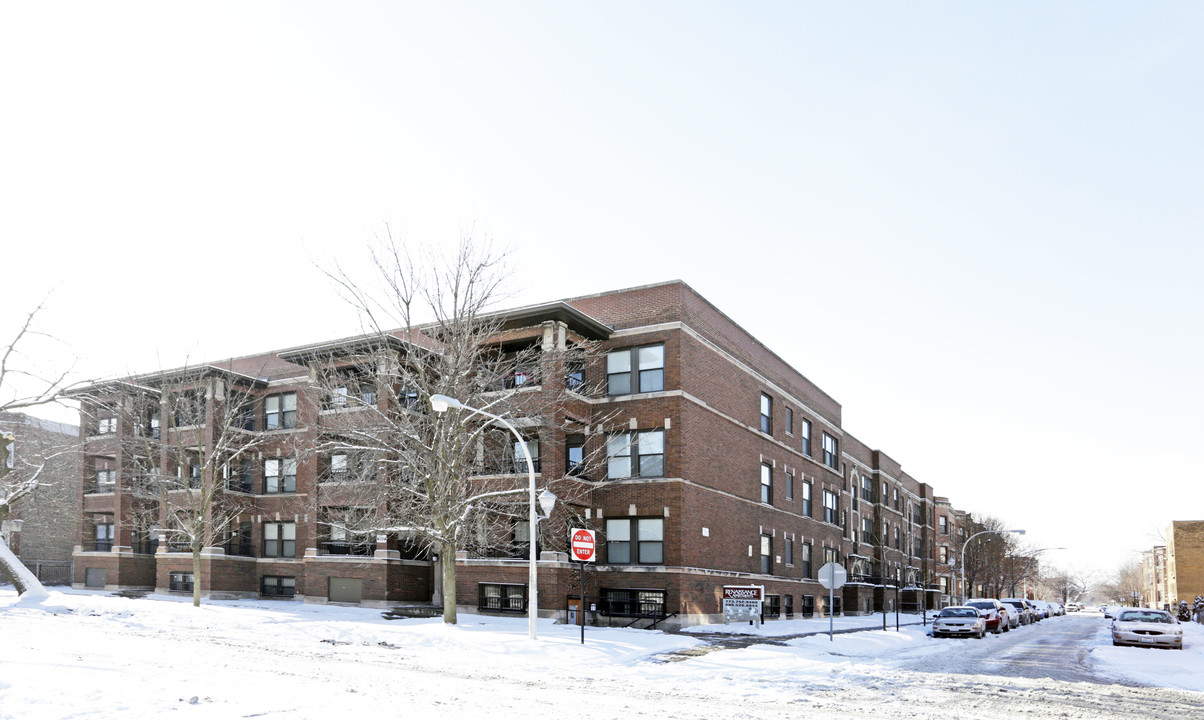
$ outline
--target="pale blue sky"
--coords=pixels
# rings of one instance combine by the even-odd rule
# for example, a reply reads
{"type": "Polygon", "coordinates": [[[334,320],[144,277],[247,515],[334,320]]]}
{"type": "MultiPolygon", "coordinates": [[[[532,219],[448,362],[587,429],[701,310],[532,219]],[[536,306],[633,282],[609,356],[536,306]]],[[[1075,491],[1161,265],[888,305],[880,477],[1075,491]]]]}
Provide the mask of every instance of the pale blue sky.
{"type": "Polygon", "coordinates": [[[89,376],[134,371],[303,343],[355,331],[312,262],[337,255],[356,263],[362,243],[388,223],[401,236],[451,243],[465,230],[491,236],[515,248],[515,305],[677,278],[685,280],[844,405],[845,428],[966,509],[989,512],[1028,530],[1033,546],[1069,546],[1046,556],[1051,562],[1109,568],[1174,519],[1204,519],[1201,361],[1204,144],[1204,6],[1197,3],[484,2],[466,3],[18,3],[0,0],[0,241],[5,249],[4,320],[52,286],[59,286],[44,324],[78,349],[89,376]]]}

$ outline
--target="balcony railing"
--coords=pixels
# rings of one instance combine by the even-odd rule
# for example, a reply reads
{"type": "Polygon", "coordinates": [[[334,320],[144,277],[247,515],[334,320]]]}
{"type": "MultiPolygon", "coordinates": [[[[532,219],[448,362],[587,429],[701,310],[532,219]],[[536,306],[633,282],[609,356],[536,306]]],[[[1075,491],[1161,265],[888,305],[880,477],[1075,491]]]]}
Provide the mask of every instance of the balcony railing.
{"type": "Polygon", "coordinates": [[[322,555],[360,556],[369,557],[373,555],[375,551],[375,541],[352,542],[346,541],[327,541],[319,543],[320,550],[322,555]]]}

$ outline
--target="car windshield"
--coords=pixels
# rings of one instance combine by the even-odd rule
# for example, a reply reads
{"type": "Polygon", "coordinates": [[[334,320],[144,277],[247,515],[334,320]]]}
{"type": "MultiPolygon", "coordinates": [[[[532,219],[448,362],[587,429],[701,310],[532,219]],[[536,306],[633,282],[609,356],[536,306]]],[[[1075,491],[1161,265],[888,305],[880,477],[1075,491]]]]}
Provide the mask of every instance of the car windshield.
{"type": "Polygon", "coordinates": [[[977,611],[971,608],[947,608],[942,610],[940,616],[943,617],[977,617],[977,611]]]}
{"type": "Polygon", "coordinates": [[[1126,611],[1119,616],[1118,620],[1122,622],[1133,622],[1164,623],[1169,624],[1173,622],[1171,616],[1165,612],[1153,611],[1126,611]]]}
{"type": "Polygon", "coordinates": [[[967,605],[980,609],[989,610],[995,609],[994,605],[990,603],[984,602],[972,602],[967,605]]]}

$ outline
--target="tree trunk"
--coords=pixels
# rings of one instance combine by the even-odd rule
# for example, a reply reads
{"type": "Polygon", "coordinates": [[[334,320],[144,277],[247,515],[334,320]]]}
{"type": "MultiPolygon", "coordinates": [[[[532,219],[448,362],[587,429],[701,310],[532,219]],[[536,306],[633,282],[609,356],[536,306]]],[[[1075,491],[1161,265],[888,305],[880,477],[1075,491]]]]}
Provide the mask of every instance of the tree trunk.
{"type": "Polygon", "coordinates": [[[201,591],[201,585],[200,581],[201,575],[201,548],[194,545],[192,549],[193,581],[193,607],[200,607],[201,591]]]}
{"type": "Polygon", "coordinates": [[[456,597],[456,549],[454,544],[448,543],[443,543],[440,550],[442,558],[443,613],[443,621],[448,624],[457,624],[456,597]]]}

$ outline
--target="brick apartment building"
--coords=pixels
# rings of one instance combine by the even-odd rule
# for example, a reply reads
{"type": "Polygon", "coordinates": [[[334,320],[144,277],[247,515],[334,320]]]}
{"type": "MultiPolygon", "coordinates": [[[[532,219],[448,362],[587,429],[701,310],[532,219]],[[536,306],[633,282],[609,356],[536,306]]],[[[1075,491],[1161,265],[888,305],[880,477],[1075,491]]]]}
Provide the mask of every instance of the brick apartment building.
{"type": "Polygon", "coordinates": [[[78,427],[14,412],[0,413],[0,432],[15,437],[16,467],[27,470],[33,465],[44,465],[37,489],[16,503],[0,524],[0,532],[15,554],[46,584],[67,584],[71,582],[70,567],[80,513],[79,454],[68,451],[75,446],[78,427]]]}
{"type": "MultiPolygon", "coordinates": [[[[720,596],[724,585],[763,585],[768,617],[941,607],[960,594],[952,564],[970,518],[903,470],[897,461],[843,429],[840,404],[685,284],[674,281],[508,311],[506,343],[546,348],[585,339],[599,343],[606,357],[579,371],[563,408],[581,434],[545,426],[532,439],[540,487],[574,481],[574,463],[586,443],[605,448],[604,482],[572,502],[577,517],[600,533],[600,562],[586,573],[586,600],[597,607],[592,623],[647,617],[678,625],[720,620],[720,596]],[[816,575],[826,562],[842,563],[850,577],[831,608],[816,575]]],[[[457,563],[457,604],[465,610],[525,612],[527,561],[466,550],[444,559],[394,534],[352,537],[334,532],[325,517],[340,502],[340,472],[347,460],[309,452],[337,409],[315,397],[312,379],[339,349],[376,340],[359,338],[249,356],[208,366],[201,373],[159,373],[92,386],[81,402],[82,523],[75,553],[75,583],[81,587],[184,591],[197,582],[208,597],[278,596],[382,606],[439,602],[439,563],[457,563]],[[146,510],[154,505],[140,480],[155,473],[181,475],[194,471],[166,457],[132,458],[127,438],[167,438],[156,404],[165,393],[190,393],[198,405],[199,423],[213,423],[215,402],[236,386],[255,398],[246,415],[245,433],[261,442],[256,462],[231,471],[225,480],[250,505],[233,526],[205,550],[201,576],[193,578],[191,555],[158,540],[146,510]]],[[[539,570],[540,614],[562,618],[578,592],[577,566],[567,560],[565,537],[543,537],[539,570]]],[[[412,351],[399,341],[393,352],[412,351]]]]}
{"type": "Polygon", "coordinates": [[[1165,595],[1169,604],[1173,607],[1183,600],[1192,605],[1197,595],[1204,595],[1204,521],[1173,521],[1166,531],[1165,562],[1165,595]]]}

